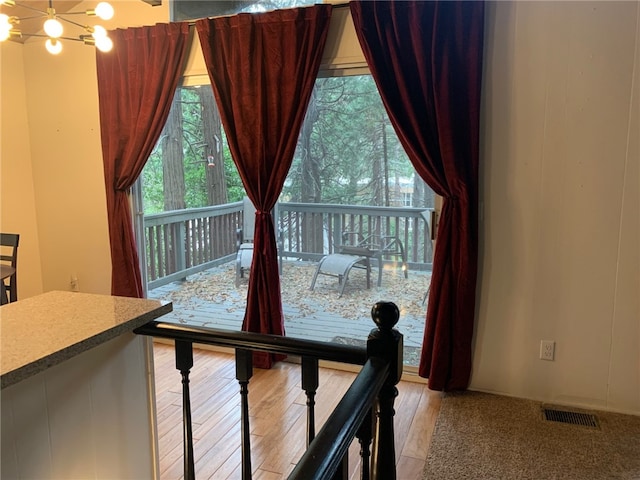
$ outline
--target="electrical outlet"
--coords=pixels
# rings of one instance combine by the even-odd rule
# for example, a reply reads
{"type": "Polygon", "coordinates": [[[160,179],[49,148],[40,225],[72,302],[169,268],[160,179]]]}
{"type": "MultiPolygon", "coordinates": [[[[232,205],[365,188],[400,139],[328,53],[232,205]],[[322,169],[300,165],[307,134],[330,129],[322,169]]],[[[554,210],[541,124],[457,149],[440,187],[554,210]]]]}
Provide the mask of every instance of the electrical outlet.
{"type": "Polygon", "coordinates": [[[555,352],[555,342],[548,340],[541,340],[540,349],[540,359],[544,360],[553,361],[555,352]]]}
{"type": "Polygon", "coordinates": [[[71,291],[76,292],[78,292],[79,291],[78,282],[77,276],[74,274],[71,275],[70,283],[70,287],[71,291]]]}

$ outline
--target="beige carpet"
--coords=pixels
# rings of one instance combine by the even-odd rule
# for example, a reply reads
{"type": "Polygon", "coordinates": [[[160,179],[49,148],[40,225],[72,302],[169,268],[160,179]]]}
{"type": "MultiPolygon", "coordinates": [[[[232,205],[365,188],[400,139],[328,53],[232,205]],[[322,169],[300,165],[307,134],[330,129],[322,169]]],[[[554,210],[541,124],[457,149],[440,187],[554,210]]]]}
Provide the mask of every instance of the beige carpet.
{"type": "MultiPolygon", "coordinates": [[[[474,392],[448,394],[443,398],[424,472],[423,479],[436,480],[480,479],[583,480],[640,480],[640,417],[600,412],[576,411],[595,414],[600,428],[595,428],[543,420],[542,403],[532,401],[474,392]]],[[[559,407],[543,405],[552,408],[559,407]]]]}

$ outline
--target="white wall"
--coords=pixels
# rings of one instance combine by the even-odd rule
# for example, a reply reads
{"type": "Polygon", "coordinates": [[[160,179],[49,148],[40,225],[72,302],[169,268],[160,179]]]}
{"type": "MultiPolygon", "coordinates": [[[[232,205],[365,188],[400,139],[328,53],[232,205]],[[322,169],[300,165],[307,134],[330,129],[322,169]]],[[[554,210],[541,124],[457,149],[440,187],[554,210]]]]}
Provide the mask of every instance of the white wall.
{"type": "Polygon", "coordinates": [[[32,160],[44,290],[68,290],[72,274],[77,276],[81,291],[93,293],[110,293],[110,257],[106,213],[106,202],[101,152],[94,50],[79,43],[65,42],[63,52],[58,56],[49,55],[40,42],[32,41],[24,46],[26,86],[28,93],[26,105],[30,124],[32,160]]]}
{"type": "Polygon", "coordinates": [[[482,194],[484,201],[484,222],[481,226],[481,259],[478,295],[478,317],[472,388],[561,403],[590,406],[640,414],[640,323],[639,198],[640,2],[498,2],[488,5],[483,105],[482,194]],[[541,339],[556,340],[556,359],[552,362],[538,360],[541,339]]]}
{"type": "MultiPolygon", "coordinates": [[[[602,408],[640,414],[640,292],[638,160],[639,156],[640,2],[505,2],[487,3],[487,18],[481,152],[481,193],[484,203],[484,221],[480,227],[481,242],[476,332],[472,388],[547,401],[602,408]],[[550,363],[537,359],[540,339],[556,340],[556,360],[550,363]]],[[[30,140],[44,291],[68,287],[69,273],[77,272],[82,292],[109,293],[110,268],[95,81],[95,63],[90,48],[68,49],[56,60],[38,52],[39,45],[24,46],[30,140]]],[[[140,2],[116,2],[119,24],[132,26],[166,20],[168,13],[140,2]]],[[[3,155],[5,136],[5,105],[3,101],[3,155]]],[[[28,181],[23,179],[25,200],[28,204],[28,181]]],[[[350,48],[342,56],[355,58],[350,48]]],[[[3,213],[5,181],[3,174],[3,213]]]]}
{"type": "MultiPolygon", "coordinates": [[[[2,213],[1,231],[14,230],[21,234],[21,248],[19,262],[19,298],[53,290],[70,290],[71,275],[77,276],[80,292],[109,294],[111,290],[111,266],[99,121],[95,56],[95,50],[78,42],[63,42],[63,52],[55,57],[46,52],[42,39],[33,38],[21,46],[14,43],[2,44],[2,213]],[[37,260],[39,272],[32,273],[28,266],[37,260]],[[17,87],[9,91],[9,84],[17,87]],[[37,250],[28,246],[37,244],[37,250]]],[[[115,15],[113,20],[101,23],[107,28],[145,25],[168,21],[168,3],[161,7],[152,7],[141,1],[114,1],[115,15]]],[[[85,2],[72,9],[78,11],[94,6],[96,2],[85,2]]]]}
{"type": "Polygon", "coordinates": [[[42,293],[43,289],[36,212],[28,119],[26,109],[26,94],[22,47],[15,43],[9,42],[0,46],[0,102],[2,106],[0,120],[0,231],[7,233],[17,233],[21,235],[18,253],[19,268],[17,277],[19,299],[42,293]]]}

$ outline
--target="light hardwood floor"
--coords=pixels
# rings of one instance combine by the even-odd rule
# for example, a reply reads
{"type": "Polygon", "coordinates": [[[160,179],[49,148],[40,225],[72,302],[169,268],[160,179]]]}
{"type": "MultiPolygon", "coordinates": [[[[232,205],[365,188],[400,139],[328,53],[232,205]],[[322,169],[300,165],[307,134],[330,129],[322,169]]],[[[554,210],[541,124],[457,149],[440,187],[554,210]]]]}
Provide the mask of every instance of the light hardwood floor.
{"type": "MultiPolygon", "coordinates": [[[[196,348],[194,352],[194,364],[190,378],[196,479],[240,479],[240,407],[239,386],[235,378],[235,367],[233,355],[196,348]]],[[[270,370],[255,369],[249,385],[249,394],[253,479],[273,480],[286,478],[305,449],[306,414],[306,396],[300,386],[300,365],[280,361],[270,370]]],[[[429,391],[425,384],[402,381],[398,386],[399,393],[395,403],[395,443],[398,480],[416,480],[420,479],[440,405],[441,393],[429,391]]],[[[181,479],[183,470],[182,441],[182,408],[181,377],[176,369],[173,346],[154,342],[154,353],[161,479],[181,479]]],[[[354,373],[322,368],[320,374],[320,384],[316,398],[316,422],[318,431],[356,375],[354,373]]],[[[350,463],[351,479],[359,478],[359,446],[356,440],[350,449],[350,463]]]]}

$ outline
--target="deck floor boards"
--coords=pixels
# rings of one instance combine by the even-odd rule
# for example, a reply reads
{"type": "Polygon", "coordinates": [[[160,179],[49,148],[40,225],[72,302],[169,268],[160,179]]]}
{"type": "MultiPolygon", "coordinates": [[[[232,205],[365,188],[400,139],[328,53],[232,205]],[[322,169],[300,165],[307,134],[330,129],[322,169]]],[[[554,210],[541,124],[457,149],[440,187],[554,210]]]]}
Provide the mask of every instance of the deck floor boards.
{"type": "MultiPolygon", "coordinates": [[[[328,277],[319,282],[313,295],[304,293],[308,288],[308,279],[302,275],[293,276],[301,285],[288,283],[283,287],[283,301],[284,327],[286,335],[297,338],[321,341],[364,341],[375,326],[370,318],[371,298],[395,301],[401,310],[400,320],[396,328],[404,335],[405,355],[405,366],[416,368],[423,337],[427,305],[422,305],[422,292],[429,284],[430,272],[410,272],[408,279],[393,273],[385,273],[382,286],[368,290],[359,284],[357,275],[351,278],[342,298],[337,298],[336,279],[328,277]],[[336,313],[335,305],[345,304],[352,312],[351,319],[336,313]],[[403,303],[411,303],[411,308],[404,308],[403,303]],[[407,293],[401,299],[398,292],[407,293]]],[[[244,304],[241,298],[246,297],[247,279],[243,279],[237,288],[229,275],[234,272],[230,265],[226,264],[191,276],[182,282],[174,282],[150,291],[149,297],[174,302],[174,311],[163,317],[162,321],[232,330],[241,330],[244,314],[244,304]],[[209,296],[208,292],[215,289],[216,293],[209,296]],[[187,292],[198,292],[190,297],[187,292]]],[[[307,275],[311,271],[307,268],[302,270],[307,275]]]]}

